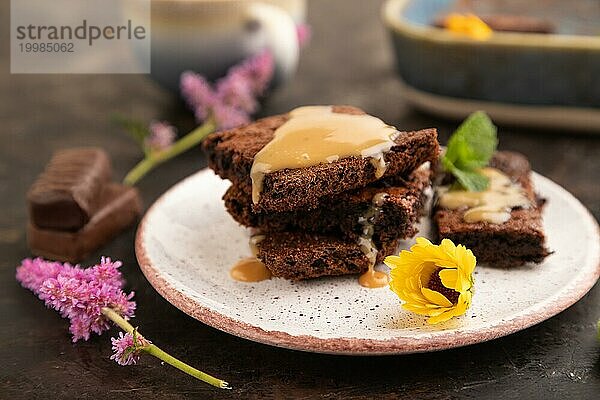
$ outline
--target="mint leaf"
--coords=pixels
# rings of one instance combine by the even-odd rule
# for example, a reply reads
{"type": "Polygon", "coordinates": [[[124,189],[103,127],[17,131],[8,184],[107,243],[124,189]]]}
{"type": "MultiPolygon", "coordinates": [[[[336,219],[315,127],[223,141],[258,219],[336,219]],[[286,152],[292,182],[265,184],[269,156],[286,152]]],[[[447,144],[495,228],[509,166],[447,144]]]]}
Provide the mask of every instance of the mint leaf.
{"type": "Polygon", "coordinates": [[[465,171],[457,169],[453,172],[457,180],[457,181],[461,186],[463,188],[470,191],[482,191],[486,190],[489,184],[489,178],[479,173],[475,172],[465,171]]]}
{"type": "Polygon", "coordinates": [[[478,111],[471,114],[457,129],[448,141],[447,149],[442,159],[442,163],[446,171],[454,175],[459,183],[464,189],[472,191],[481,191],[487,188],[489,181],[486,177],[477,172],[477,170],[486,166],[496,150],[497,142],[496,128],[485,112],[478,111]]]}
{"type": "Polygon", "coordinates": [[[497,143],[496,128],[485,112],[478,111],[471,114],[456,130],[448,142],[446,157],[458,168],[464,170],[470,170],[485,167],[496,150],[497,143]]]}
{"type": "Polygon", "coordinates": [[[456,178],[455,187],[453,188],[471,191],[483,191],[489,186],[489,179],[485,176],[475,171],[462,170],[456,167],[446,159],[441,159],[445,170],[453,175],[456,178]]]}

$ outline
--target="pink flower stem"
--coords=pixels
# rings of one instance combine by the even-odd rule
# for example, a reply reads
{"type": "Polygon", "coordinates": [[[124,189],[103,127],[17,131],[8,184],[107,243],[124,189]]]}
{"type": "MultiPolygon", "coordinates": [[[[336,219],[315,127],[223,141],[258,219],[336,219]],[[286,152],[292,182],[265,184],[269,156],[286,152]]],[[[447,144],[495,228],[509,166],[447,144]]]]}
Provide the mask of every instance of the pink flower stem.
{"type": "MultiPolygon", "coordinates": [[[[198,370],[195,368],[179,360],[165,352],[153,344],[146,345],[140,349],[154,356],[176,368],[202,381],[219,388],[226,389],[231,389],[228,383],[198,370]]],[[[133,336],[135,328],[131,324],[115,311],[112,309],[104,306],[101,311],[103,315],[112,321],[122,329],[133,336]]]]}
{"type": "Polygon", "coordinates": [[[167,149],[160,151],[151,151],[128,173],[124,179],[124,184],[132,186],[153,169],[164,162],[190,149],[202,141],[205,137],[216,129],[216,123],[211,119],[209,119],[201,125],[174,143],[167,149]]]}

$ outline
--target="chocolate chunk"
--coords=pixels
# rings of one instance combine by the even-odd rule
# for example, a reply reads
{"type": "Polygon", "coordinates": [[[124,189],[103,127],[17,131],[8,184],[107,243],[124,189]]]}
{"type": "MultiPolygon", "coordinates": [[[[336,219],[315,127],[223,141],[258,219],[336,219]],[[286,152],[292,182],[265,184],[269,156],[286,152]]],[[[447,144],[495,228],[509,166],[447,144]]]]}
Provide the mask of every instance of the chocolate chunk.
{"type": "Polygon", "coordinates": [[[109,158],[104,150],[97,148],[73,148],[59,151],[55,153],[44,171],[33,184],[27,196],[31,223],[39,228],[66,231],[77,231],[83,228],[101,206],[101,194],[104,187],[111,177],[111,167],[109,158]]]}
{"type": "Polygon", "coordinates": [[[142,205],[137,189],[118,184],[107,184],[99,197],[99,209],[84,227],[77,232],[43,229],[30,222],[28,226],[28,242],[32,253],[53,260],[67,261],[73,263],[79,262],[108,241],[121,231],[134,223],[142,212],[142,205]]]}

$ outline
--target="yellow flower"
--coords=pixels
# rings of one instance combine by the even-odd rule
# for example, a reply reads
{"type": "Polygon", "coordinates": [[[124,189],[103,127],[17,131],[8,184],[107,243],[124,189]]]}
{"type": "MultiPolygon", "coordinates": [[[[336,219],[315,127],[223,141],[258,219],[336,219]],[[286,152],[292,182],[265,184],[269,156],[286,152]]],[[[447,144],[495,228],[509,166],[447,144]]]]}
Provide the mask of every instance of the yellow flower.
{"type": "Polygon", "coordinates": [[[474,14],[468,14],[464,15],[456,13],[450,13],[444,20],[444,24],[447,30],[457,33],[466,35],[476,40],[487,40],[493,33],[492,29],[482,20],[474,14]]]}
{"type": "Polygon", "coordinates": [[[417,237],[416,244],[411,247],[410,251],[404,250],[397,256],[387,256],[384,263],[391,268],[390,277],[390,288],[403,302],[403,308],[421,315],[429,316],[428,323],[433,324],[445,321],[455,316],[463,315],[471,304],[474,283],[472,274],[476,264],[476,259],[472,252],[462,245],[456,246],[451,240],[443,239],[440,245],[435,245],[425,238],[417,237]]]}

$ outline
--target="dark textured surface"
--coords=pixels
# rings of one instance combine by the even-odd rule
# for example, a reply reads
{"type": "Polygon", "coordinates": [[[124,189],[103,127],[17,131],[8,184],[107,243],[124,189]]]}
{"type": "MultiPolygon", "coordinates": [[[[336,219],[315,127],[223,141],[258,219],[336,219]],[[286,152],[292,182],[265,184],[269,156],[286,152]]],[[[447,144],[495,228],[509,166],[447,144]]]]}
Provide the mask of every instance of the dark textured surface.
{"type": "MultiPolygon", "coordinates": [[[[289,351],[249,342],[209,328],[186,316],[157,295],[137,268],[133,251],[133,229],[95,255],[106,254],[125,262],[124,273],[130,289],[135,290],[138,308],[136,321],[145,335],[193,365],[231,381],[235,388],[232,392],[218,391],[147,358],[135,367],[121,367],[110,360],[109,334],[72,345],[65,321],[14,282],[14,268],[21,258],[30,256],[25,244],[26,191],[56,148],[81,145],[100,145],[111,154],[117,179],[139,159],[135,144],[109,125],[110,113],[119,111],[146,119],[170,118],[183,128],[192,126],[178,102],[141,76],[69,76],[55,75],[9,76],[8,71],[8,1],[1,1],[0,114],[0,198],[2,202],[0,226],[0,399],[191,399],[232,398],[417,399],[596,399],[600,390],[600,348],[593,328],[600,315],[600,289],[598,285],[577,304],[555,317],[530,329],[487,343],[438,353],[387,357],[349,357],[321,355],[289,351]]],[[[264,109],[267,114],[282,113],[299,104],[353,104],[405,130],[437,126],[443,142],[456,124],[413,112],[406,107],[393,67],[389,44],[378,21],[380,1],[332,0],[310,2],[310,20],[314,30],[313,44],[304,52],[296,81],[270,97],[264,109]]],[[[569,132],[528,131],[504,128],[500,130],[500,148],[521,151],[530,159],[533,168],[567,188],[600,218],[600,137],[574,136],[569,132]]],[[[138,185],[147,206],[171,185],[205,165],[197,150],[169,162],[138,185]]]]}

